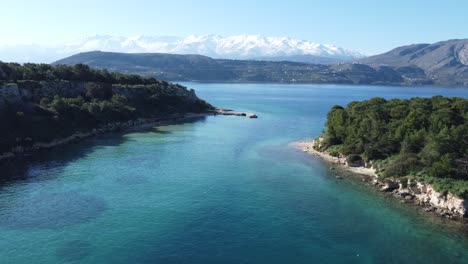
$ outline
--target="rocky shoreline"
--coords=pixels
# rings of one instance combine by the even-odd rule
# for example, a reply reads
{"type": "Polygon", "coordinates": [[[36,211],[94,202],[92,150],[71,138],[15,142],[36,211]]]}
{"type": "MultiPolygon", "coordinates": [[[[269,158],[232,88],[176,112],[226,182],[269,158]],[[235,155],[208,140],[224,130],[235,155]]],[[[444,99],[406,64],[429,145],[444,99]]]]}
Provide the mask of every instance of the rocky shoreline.
{"type": "Polygon", "coordinates": [[[27,146],[23,145],[19,145],[11,149],[11,151],[0,154],[0,162],[13,159],[16,157],[30,155],[41,150],[49,149],[81,141],[88,138],[103,134],[132,129],[141,129],[159,125],[169,124],[173,122],[181,121],[193,118],[202,117],[216,114],[213,112],[206,112],[197,114],[193,113],[180,115],[176,115],[160,118],[141,118],[134,120],[130,120],[126,122],[122,122],[110,123],[87,132],[77,132],[65,138],[58,138],[48,142],[36,142],[27,146]]]}
{"type": "MultiPolygon", "coordinates": [[[[313,148],[315,140],[303,141],[290,143],[294,148],[299,149],[307,153],[318,157],[326,161],[337,165],[346,170],[356,174],[365,175],[364,181],[385,194],[399,199],[403,203],[412,203],[422,210],[426,212],[434,214],[443,218],[468,222],[468,201],[458,197],[450,193],[444,194],[438,192],[429,184],[415,180],[401,179],[391,179],[379,180],[376,170],[372,167],[368,168],[364,166],[356,166],[348,164],[345,157],[334,157],[325,152],[321,152],[313,148]]],[[[342,177],[337,175],[337,178],[342,177]]]]}
{"type": "MultiPolygon", "coordinates": [[[[161,118],[139,118],[135,120],[130,120],[126,122],[119,122],[107,124],[98,128],[93,129],[88,132],[77,132],[65,138],[58,138],[48,142],[38,142],[26,145],[19,145],[11,149],[11,151],[0,154],[0,163],[3,161],[13,159],[19,156],[26,156],[38,151],[53,148],[72,143],[75,143],[88,138],[107,133],[133,129],[141,129],[159,125],[165,125],[173,122],[182,121],[188,119],[213,115],[222,115],[245,116],[251,118],[257,118],[257,115],[252,113],[234,112],[233,110],[219,109],[215,109],[204,113],[198,113],[178,114],[161,118]]],[[[28,142],[31,140],[26,140],[24,141],[28,142]]]]}

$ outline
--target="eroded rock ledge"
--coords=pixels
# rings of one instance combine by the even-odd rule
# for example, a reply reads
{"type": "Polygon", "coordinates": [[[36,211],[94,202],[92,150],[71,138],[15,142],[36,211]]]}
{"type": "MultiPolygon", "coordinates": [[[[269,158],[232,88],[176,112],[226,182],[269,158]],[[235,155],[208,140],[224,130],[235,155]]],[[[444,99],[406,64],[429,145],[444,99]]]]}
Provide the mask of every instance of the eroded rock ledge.
{"type": "Polygon", "coordinates": [[[315,140],[292,143],[293,146],[305,152],[319,157],[329,162],[339,165],[345,169],[354,173],[366,175],[370,177],[370,183],[381,191],[389,194],[396,198],[398,198],[405,202],[413,203],[421,207],[427,212],[432,212],[442,217],[453,219],[468,219],[468,204],[467,200],[456,196],[451,193],[444,194],[436,191],[432,185],[412,179],[388,179],[380,180],[374,168],[363,166],[350,166],[344,156],[334,157],[325,152],[320,152],[314,148],[315,140]]]}

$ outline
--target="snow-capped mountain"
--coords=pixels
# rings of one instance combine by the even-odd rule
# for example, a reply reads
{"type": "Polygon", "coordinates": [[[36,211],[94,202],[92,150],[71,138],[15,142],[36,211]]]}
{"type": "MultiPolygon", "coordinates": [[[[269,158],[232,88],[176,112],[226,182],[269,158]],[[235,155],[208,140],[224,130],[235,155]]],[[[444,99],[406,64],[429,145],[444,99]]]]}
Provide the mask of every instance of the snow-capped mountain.
{"type": "Polygon", "coordinates": [[[360,53],[344,49],[333,45],[316,43],[314,42],[283,37],[267,37],[256,35],[243,35],[224,37],[216,35],[190,36],[184,38],[178,37],[156,36],[157,37],[140,36],[127,38],[111,36],[95,35],[76,42],[66,44],[65,47],[72,50],[85,51],[96,50],[133,53],[138,52],[153,52],[183,54],[198,54],[218,58],[245,59],[245,58],[266,57],[286,56],[295,55],[312,55],[324,57],[341,58],[354,58],[363,57],[360,53]]]}
{"type": "Polygon", "coordinates": [[[181,37],[165,36],[146,36],[126,37],[103,35],[94,35],[79,40],[50,47],[26,46],[19,46],[0,47],[0,60],[11,61],[51,62],[51,59],[59,59],[76,53],[96,50],[131,53],[161,53],[184,54],[197,54],[209,56],[214,58],[243,59],[296,56],[301,55],[311,55],[319,57],[343,60],[362,58],[363,54],[328,44],[323,44],[284,37],[268,37],[256,35],[242,35],[225,37],[216,35],[209,35],[181,37]],[[23,54],[18,59],[10,58],[12,54],[23,54]]]}

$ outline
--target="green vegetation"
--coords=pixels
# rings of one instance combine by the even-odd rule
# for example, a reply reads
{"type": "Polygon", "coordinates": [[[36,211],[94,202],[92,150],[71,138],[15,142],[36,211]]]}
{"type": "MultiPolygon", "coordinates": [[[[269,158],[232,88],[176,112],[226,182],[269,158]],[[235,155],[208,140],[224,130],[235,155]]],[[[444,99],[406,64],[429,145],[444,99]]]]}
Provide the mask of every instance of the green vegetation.
{"type": "Polygon", "coordinates": [[[468,100],[461,98],[450,98],[439,96],[429,98],[413,98],[409,100],[392,99],[388,101],[381,98],[375,98],[361,102],[352,102],[345,108],[338,106],[334,106],[327,116],[326,129],[323,138],[321,149],[333,152],[339,151],[350,159],[357,160],[357,155],[361,156],[368,164],[372,163],[377,167],[380,177],[402,177],[409,176],[424,180],[433,184],[436,189],[443,192],[449,191],[459,196],[468,197],[468,100]]]}
{"type": "Polygon", "coordinates": [[[110,73],[106,69],[99,70],[91,69],[88,65],[78,64],[72,66],[62,65],[53,66],[48,64],[39,64],[27,63],[23,64],[13,63],[6,63],[0,62],[0,82],[16,82],[22,80],[45,81],[52,81],[63,80],[79,82],[92,82],[114,84],[126,84],[130,85],[145,84],[157,84],[161,82],[153,78],[145,78],[139,75],[132,74],[110,73]]]}
{"type": "MultiPolygon", "coordinates": [[[[97,69],[105,68],[122,73],[134,73],[150,77],[154,77],[167,80],[186,81],[227,82],[285,83],[317,83],[358,84],[386,84],[425,85],[432,84],[433,80],[425,75],[424,71],[415,66],[400,67],[378,66],[373,66],[357,63],[344,63],[330,65],[312,64],[287,61],[234,60],[216,59],[199,55],[183,55],[154,53],[134,54],[93,51],[77,54],[59,61],[55,63],[71,65],[78,63],[83,63],[97,69]]],[[[464,85],[462,81],[460,85],[464,85]]]]}
{"type": "Polygon", "coordinates": [[[342,145],[333,145],[331,146],[327,149],[327,150],[331,156],[335,157],[339,157],[340,153],[340,152],[342,145]]]}
{"type": "Polygon", "coordinates": [[[21,65],[13,63],[6,64],[0,62],[0,81],[17,84],[21,95],[13,104],[0,96],[0,123],[4,124],[0,132],[0,154],[9,151],[16,146],[30,147],[36,142],[48,142],[57,138],[69,136],[77,132],[87,132],[111,123],[124,122],[141,118],[166,118],[190,112],[202,112],[212,109],[213,107],[182,86],[134,75],[127,75],[115,73],[110,74],[104,70],[95,70],[83,65],[68,66],[60,65],[55,67],[43,64],[29,64],[21,65]]]}

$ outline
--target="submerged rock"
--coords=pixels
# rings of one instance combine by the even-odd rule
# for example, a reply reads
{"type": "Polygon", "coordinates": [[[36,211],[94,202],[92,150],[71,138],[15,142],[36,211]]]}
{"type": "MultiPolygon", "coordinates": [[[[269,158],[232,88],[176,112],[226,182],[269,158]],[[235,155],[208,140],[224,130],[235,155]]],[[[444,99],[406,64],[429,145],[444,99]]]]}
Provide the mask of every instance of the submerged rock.
{"type": "Polygon", "coordinates": [[[425,207],[423,210],[426,212],[432,212],[434,209],[431,207],[425,207]]]}
{"type": "Polygon", "coordinates": [[[414,197],[410,195],[406,196],[404,196],[404,199],[410,201],[408,200],[412,200],[414,197]]]}

